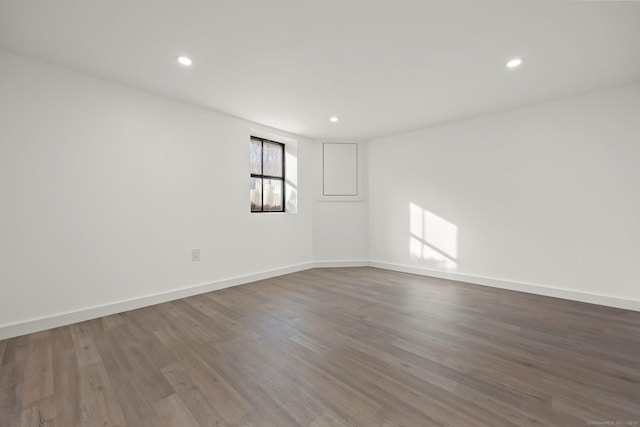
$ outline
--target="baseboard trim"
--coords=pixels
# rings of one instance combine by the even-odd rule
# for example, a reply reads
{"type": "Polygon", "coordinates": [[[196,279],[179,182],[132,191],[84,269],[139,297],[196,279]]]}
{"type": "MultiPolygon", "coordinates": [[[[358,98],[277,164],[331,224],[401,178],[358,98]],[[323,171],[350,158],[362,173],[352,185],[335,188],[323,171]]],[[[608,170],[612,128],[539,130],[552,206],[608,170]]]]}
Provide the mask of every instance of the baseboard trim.
{"type": "Polygon", "coordinates": [[[424,276],[453,280],[473,284],[528,293],[606,306],[636,311],[640,311],[640,301],[599,294],[581,292],[573,290],[528,283],[517,282],[460,273],[443,271],[419,267],[410,266],[380,261],[372,260],[368,263],[372,267],[424,276]]]}
{"type": "Polygon", "coordinates": [[[0,340],[49,329],[158,304],[178,299],[257,281],[314,268],[362,267],[367,266],[430,277],[441,278],[474,284],[588,303],[636,311],[640,311],[640,301],[598,294],[580,292],[572,290],[541,285],[517,282],[453,272],[443,271],[373,260],[349,260],[347,261],[319,261],[299,264],[242,276],[234,277],[174,290],[82,309],[0,326],[0,340]]]}
{"type": "Polygon", "coordinates": [[[335,260],[332,261],[315,261],[313,264],[315,268],[329,268],[352,267],[365,267],[369,266],[369,260],[347,260],[345,261],[335,260]]]}
{"type": "Polygon", "coordinates": [[[309,269],[314,267],[314,263],[310,262],[242,276],[233,277],[216,281],[145,296],[81,309],[15,323],[0,326],[0,340],[49,329],[97,318],[166,302],[213,291],[257,281],[309,269]]]}

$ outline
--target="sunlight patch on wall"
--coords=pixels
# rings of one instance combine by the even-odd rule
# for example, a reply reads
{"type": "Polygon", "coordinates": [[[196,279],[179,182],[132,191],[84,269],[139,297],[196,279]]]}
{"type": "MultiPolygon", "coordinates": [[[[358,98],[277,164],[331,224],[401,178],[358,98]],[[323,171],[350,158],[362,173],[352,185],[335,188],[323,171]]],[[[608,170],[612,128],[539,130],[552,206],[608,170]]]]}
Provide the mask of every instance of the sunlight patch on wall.
{"type": "Polygon", "coordinates": [[[456,225],[432,213],[413,203],[409,204],[409,229],[410,233],[409,240],[409,251],[412,258],[416,258],[431,261],[434,267],[452,270],[457,269],[457,255],[458,229],[456,225]]]}
{"type": "Polygon", "coordinates": [[[292,144],[285,145],[285,175],[286,179],[285,184],[285,211],[291,213],[297,213],[298,209],[298,189],[297,152],[292,145],[292,144]]]}

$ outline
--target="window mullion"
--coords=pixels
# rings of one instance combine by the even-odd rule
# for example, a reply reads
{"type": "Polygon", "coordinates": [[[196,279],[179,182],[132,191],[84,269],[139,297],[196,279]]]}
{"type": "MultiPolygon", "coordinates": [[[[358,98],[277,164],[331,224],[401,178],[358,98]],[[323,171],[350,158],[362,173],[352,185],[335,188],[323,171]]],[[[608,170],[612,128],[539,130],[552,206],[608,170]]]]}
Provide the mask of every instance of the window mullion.
{"type": "Polygon", "coordinates": [[[264,140],[261,140],[261,171],[262,175],[261,184],[261,212],[264,212],[264,196],[265,188],[264,167],[264,140]]]}
{"type": "Polygon", "coordinates": [[[251,139],[255,141],[260,141],[261,145],[260,144],[261,149],[260,156],[261,173],[257,174],[251,173],[250,176],[261,180],[261,209],[253,212],[285,212],[286,191],[285,186],[286,186],[285,177],[285,144],[265,139],[251,136],[251,139]],[[269,175],[265,175],[264,164],[264,154],[265,142],[279,145],[281,148],[281,168],[280,170],[281,176],[269,175]],[[266,185],[265,180],[267,179],[274,181],[280,181],[281,197],[281,210],[276,211],[274,210],[265,210],[265,189],[266,185]]]}

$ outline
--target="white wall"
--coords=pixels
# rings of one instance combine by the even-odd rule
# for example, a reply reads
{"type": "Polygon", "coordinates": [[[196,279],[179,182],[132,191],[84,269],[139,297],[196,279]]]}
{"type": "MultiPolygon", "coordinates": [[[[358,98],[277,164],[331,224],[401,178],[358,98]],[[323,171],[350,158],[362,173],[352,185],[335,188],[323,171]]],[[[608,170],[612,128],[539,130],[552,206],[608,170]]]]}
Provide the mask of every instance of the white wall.
{"type": "Polygon", "coordinates": [[[447,274],[479,283],[485,278],[567,289],[569,299],[584,292],[640,302],[640,167],[640,85],[557,101],[359,144],[359,196],[345,199],[322,196],[322,141],[314,141],[0,51],[0,337],[22,333],[54,325],[165,300],[232,284],[308,267],[366,263],[434,275],[447,274]],[[248,203],[248,134],[259,130],[297,140],[298,214],[250,214],[248,203]],[[201,262],[190,261],[191,247],[203,250],[201,262]]]}
{"type": "Polygon", "coordinates": [[[249,131],[258,125],[0,51],[0,283],[0,329],[8,325],[211,282],[289,267],[309,267],[312,260],[312,231],[313,185],[311,151],[314,140],[283,134],[298,141],[298,214],[250,214],[249,209],[249,131]],[[201,248],[201,262],[191,262],[191,248],[201,248]]]}
{"type": "Polygon", "coordinates": [[[368,239],[367,206],[366,202],[326,202],[316,201],[314,207],[314,260],[318,266],[329,266],[368,265],[368,239]]]}
{"type": "MultiPolygon", "coordinates": [[[[404,270],[464,274],[450,276],[474,281],[474,277],[545,286],[586,294],[595,294],[631,301],[640,308],[640,84],[509,111],[381,139],[370,142],[370,258],[378,265],[404,270]]],[[[523,289],[538,292],[532,287],[523,289]]]]}
{"type": "Polygon", "coordinates": [[[316,266],[345,266],[368,265],[368,215],[367,144],[363,142],[356,142],[358,146],[358,162],[357,166],[358,182],[357,189],[359,193],[355,196],[323,196],[323,160],[322,145],[323,141],[317,141],[313,150],[315,177],[313,232],[313,253],[316,266]]]}

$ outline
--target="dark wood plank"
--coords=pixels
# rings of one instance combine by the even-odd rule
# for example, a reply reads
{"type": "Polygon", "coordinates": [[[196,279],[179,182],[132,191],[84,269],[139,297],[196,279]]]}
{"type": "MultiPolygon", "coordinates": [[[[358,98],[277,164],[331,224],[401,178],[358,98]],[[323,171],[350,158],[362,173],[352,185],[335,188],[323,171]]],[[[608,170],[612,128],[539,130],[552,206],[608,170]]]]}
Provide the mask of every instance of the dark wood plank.
{"type": "Polygon", "coordinates": [[[11,339],[0,341],[0,426],[274,426],[502,426],[581,426],[606,422],[633,424],[640,421],[640,313],[370,268],[310,270],[11,339]]]}
{"type": "Polygon", "coordinates": [[[50,336],[40,337],[33,336],[29,344],[26,364],[25,367],[25,373],[22,403],[24,407],[28,406],[34,402],[53,396],[54,390],[51,341],[50,336]]]}

